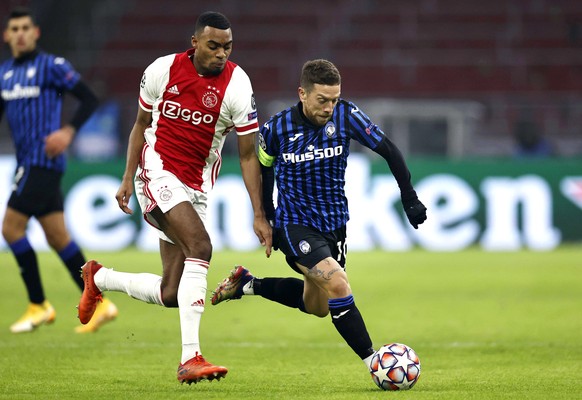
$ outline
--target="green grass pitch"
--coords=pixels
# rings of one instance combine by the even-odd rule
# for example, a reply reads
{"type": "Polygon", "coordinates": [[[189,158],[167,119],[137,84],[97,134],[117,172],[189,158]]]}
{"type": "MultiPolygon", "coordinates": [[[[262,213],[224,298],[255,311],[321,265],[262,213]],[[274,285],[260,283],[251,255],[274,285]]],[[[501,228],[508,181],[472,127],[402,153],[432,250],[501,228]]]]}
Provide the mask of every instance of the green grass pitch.
{"type": "MultiPolygon", "coordinates": [[[[203,354],[212,362],[227,366],[230,370],[225,380],[180,386],[175,375],[180,356],[178,310],[145,304],[118,292],[108,295],[119,307],[119,318],[95,334],[75,335],[78,293],[55,254],[39,253],[45,292],[57,311],[57,322],[29,334],[12,335],[8,329],[26,308],[25,293],[12,255],[5,251],[0,254],[0,399],[410,399],[582,399],[582,247],[570,245],[551,252],[486,253],[476,249],[453,253],[432,253],[419,250],[403,253],[353,253],[348,256],[348,272],[357,305],[363,315],[376,348],[387,342],[402,342],[416,349],[422,364],[421,380],[408,392],[384,392],[376,388],[363,365],[342,340],[328,318],[316,318],[253,296],[215,306],[208,304],[202,321],[201,338],[203,354]]],[[[245,264],[258,276],[295,276],[278,252],[268,261],[261,252],[247,253],[221,252],[214,254],[209,275],[207,300],[216,284],[237,263],[245,264]]],[[[159,254],[129,250],[117,253],[90,253],[86,255],[120,271],[160,273],[159,254]]]]}

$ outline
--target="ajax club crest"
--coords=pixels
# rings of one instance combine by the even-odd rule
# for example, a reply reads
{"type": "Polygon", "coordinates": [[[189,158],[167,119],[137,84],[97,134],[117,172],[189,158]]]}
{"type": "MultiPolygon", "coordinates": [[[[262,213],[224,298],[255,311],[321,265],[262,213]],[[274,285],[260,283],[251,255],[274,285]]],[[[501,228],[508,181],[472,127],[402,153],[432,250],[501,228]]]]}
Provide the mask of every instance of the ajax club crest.
{"type": "Polygon", "coordinates": [[[215,93],[211,92],[205,92],[203,96],[202,97],[202,102],[205,107],[209,108],[213,108],[217,105],[218,101],[217,95],[215,93]]]}
{"type": "Polygon", "coordinates": [[[210,86],[207,86],[207,91],[203,93],[202,99],[202,103],[205,107],[210,108],[214,108],[218,103],[218,98],[217,93],[220,93],[220,90],[213,86],[208,85],[210,86]]]}
{"type": "Polygon", "coordinates": [[[172,191],[166,186],[164,186],[159,189],[158,190],[159,196],[162,201],[166,202],[172,199],[172,191]]]}

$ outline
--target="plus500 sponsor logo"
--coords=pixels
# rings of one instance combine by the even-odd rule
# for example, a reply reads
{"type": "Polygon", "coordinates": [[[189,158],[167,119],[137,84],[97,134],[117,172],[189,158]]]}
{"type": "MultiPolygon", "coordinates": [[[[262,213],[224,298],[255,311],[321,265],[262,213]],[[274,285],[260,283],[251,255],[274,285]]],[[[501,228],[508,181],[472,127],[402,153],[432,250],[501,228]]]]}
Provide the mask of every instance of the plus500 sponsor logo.
{"type": "Polygon", "coordinates": [[[195,111],[184,108],[183,109],[181,104],[176,102],[170,101],[165,101],[163,104],[161,113],[166,117],[172,119],[181,119],[187,122],[191,122],[192,124],[197,125],[201,123],[210,124],[212,123],[214,119],[213,115],[209,114],[204,114],[200,111],[195,111]]]}
{"type": "Polygon", "coordinates": [[[344,146],[340,145],[332,148],[318,149],[301,154],[289,153],[284,153],[282,154],[284,162],[298,163],[326,158],[330,158],[341,155],[343,152],[343,147],[344,146]]]}

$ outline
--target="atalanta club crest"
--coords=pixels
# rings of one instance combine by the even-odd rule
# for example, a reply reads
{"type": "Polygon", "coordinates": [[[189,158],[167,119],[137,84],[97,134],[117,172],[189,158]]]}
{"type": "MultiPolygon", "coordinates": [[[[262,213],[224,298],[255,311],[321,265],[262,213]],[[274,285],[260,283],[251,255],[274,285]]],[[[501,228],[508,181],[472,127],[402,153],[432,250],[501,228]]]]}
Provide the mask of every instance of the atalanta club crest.
{"type": "Polygon", "coordinates": [[[28,79],[32,79],[36,74],[36,69],[37,68],[33,67],[28,68],[28,69],[26,74],[28,79]]]}
{"type": "Polygon", "coordinates": [[[303,240],[301,240],[299,244],[299,249],[300,249],[302,253],[306,254],[310,253],[311,249],[310,245],[307,241],[303,240]]]}
{"type": "Polygon", "coordinates": [[[325,126],[324,130],[327,137],[330,138],[334,136],[336,131],[336,129],[335,124],[331,121],[329,121],[325,126]]]}

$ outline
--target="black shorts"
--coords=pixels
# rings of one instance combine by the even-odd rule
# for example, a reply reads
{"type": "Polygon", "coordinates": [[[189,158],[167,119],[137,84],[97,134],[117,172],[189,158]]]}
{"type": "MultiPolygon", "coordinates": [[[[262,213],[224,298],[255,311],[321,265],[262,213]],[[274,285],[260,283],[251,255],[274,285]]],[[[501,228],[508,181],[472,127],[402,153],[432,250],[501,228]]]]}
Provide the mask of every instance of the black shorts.
{"type": "Polygon", "coordinates": [[[333,257],[345,270],[345,264],[347,251],[346,238],[346,227],[344,226],[332,232],[321,232],[313,228],[301,225],[293,224],[289,224],[282,228],[278,228],[274,230],[274,240],[280,249],[286,256],[287,263],[296,271],[302,273],[295,264],[296,262],[309,268],[311,268],[324,259],[328,257],[333,257]]]}
{"type": "Polygon", "coordinates": [[[14,177],[13,190],[8,201],[8,207],[12,208],[30,217],[41,217],[53,212],[63,211],[63,195],[61,189],[62,172],[35,167],[21,167],[17,169],[14,177]]]}

